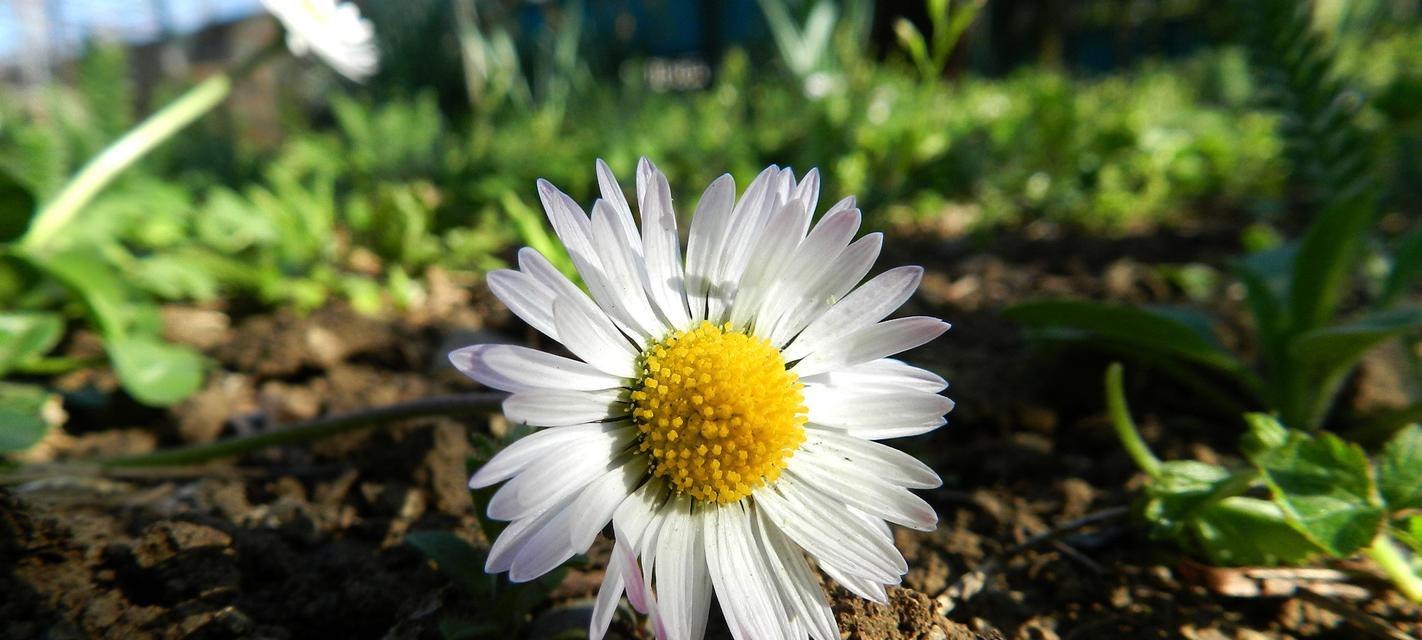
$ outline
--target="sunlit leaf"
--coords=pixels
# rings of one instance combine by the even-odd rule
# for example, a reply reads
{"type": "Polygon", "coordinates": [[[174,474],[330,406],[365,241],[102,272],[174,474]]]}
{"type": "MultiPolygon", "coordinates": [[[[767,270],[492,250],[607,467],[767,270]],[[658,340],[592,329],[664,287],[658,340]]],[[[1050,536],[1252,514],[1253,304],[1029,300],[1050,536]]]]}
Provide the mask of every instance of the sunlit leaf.
{"type": "Polygon", "coordinates": [[[83,302],[102,333],[109,336],[120,336],[126,334],[133,319],[133,313],[127,294],[129,289],[112,268],[91,251],[74,250],[56,254],[40,256],[27,255],[21,256],[37,268],[58,280],[75,293],[83,302]]]}
{"type": "Polygon", "coordinates": [[[1335,557],[1346,557],[1372,543],[1385,519],[1367,457],[1359,447],[1326,433],[1315,437],[1291,430],[1282,446],[1250,448],[1245,452],[1262,473],[1287,521],[1306,537],[1335,557]]]}
{"type": "Polygon", "coordinates": [[[1270,501],[1240,496],[1235,496],[1206,506],[1199,510],[1191,521],[1190,526],[1202,551],[1214,564],[1226,566],[1249,566],[1294,565],[1303,564],[1324,551],[1288,524],[1280,507],[1270,501]]]}
{"type": "Polygon", "coordinates": [[[1377,474],[1378,488],[1388,508],[1394,511],[1406,509],[1422,509],[1422,426],[1412,424],[1396,433],[1384,446],[1377,461],[1377,474]]]}
{"type": "Polygon", "coordinates": [[[58,342],[63,335],[64,325],[62,318],[55,314],[41,313],[0,313],[0,377],[30,359],[41,356],[51,350],[58,342]]]}
{"type": "Polygon", "coordinates": [[[31,385],[0,383],[0,455],[26,450],[41,440],[52,426],[43,417],[44,406],[50,401],[51,395],[42,388],[31,385]]]}
{"type": "Polygon", "coordinates": [[[154,406],[169,406],[185,399],[202,385],[205,364],[201,355],[185,347],[165,343],[158,339],[145,336],[132,336],[108,339],[105,346],[113,362],[115,371],[125,391],[142,403],[154,406]]]}

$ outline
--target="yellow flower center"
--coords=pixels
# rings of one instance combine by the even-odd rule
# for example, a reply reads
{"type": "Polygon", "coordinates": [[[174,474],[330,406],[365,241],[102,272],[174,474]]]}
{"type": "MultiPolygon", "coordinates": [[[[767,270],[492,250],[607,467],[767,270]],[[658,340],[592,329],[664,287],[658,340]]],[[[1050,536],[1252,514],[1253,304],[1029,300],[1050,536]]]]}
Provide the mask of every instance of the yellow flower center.
{"type": "Polygon", "coordinates": [[[699,501],[733,502],[747,496],[758,487],[777,478],[796,448],[803,442],[806,412],[798,376],[787,370],[779,351],[763,339],[704,322],[690,329],[674,332],[643,351],[641,375],[631,395],[632,417],[640,432],[640,451],[650,455],[652,474],[667,479],[675,489],[699,501]]]}

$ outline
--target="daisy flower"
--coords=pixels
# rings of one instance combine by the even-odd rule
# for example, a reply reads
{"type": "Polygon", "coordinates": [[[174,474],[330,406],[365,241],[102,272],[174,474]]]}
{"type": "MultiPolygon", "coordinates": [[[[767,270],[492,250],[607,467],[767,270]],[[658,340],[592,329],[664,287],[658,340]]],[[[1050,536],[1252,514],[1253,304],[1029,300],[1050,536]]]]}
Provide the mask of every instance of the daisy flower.
{"type": "Polygon", "coordinates": [[[931,341],[949,327],[934,317],[882,320],[907,300],[921,279],[921,267],[898,267],[860,284],[881,251],[881,233],[853,239],[862,219],[852,197],[835,204],[811,227],[820,181],[813,169],[798,182],[790,170],[770,166],[737,199],[730,175],[714,180],[695,207],[683,260],[668,181],[644,158],[635,179],[640,229],[618,183],[604,162],[596,165],[602,195],[589,214],[545,180],[537,183],[542,204],[587,288],[585,294],[533,249],[518,253],[519,269],[494,271],[486,278],[493,293],[524,321],[567,348],[576,359],[512,345],[475,345],[449,355],[456,367],[483,385],[511,392],[502,409],[510,421],[542,428],[506,448],[475,473],[469,484],[476,489],[507,481],[489,501],[489,516],[511,522],[490,548],[485,569],[519,582],[534,579],[587,549],[610,521],[615,535],[613,553],[594,606],[590,636],[601,639],[624,591],[635,608],[650,615],[659,638],[702,638],[713,593],[735,638],[839,638],[836,621],[807,556],[828,576],[856,595],[886,603],[885,586],[899,583],[908,566],[894,545],[889,523],[927,531],[937,526],[935,510],[908,490],[939,487],[939,476],[917,459],[876,441],[926,433],[942,425],[953,402],[939,394],[948,385],[935,374],[888,357],[931,341]]]}
{"type": "Polygon", "coordinates": [[[378,71],[378,57],[371,23],[362,17],[354,3],[334,0],[262,0],[264,7],[280,21],[287,32],[287,46],[294,55],[301,57],[313,52],[343,76],[358,82],[363,81],[378,71]]]}

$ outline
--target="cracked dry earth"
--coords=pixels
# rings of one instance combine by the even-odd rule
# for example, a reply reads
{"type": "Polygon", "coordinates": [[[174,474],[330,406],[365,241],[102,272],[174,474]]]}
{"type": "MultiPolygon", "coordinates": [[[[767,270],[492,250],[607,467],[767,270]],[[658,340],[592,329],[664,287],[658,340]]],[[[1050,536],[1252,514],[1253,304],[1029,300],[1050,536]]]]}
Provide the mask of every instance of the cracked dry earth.
{"type": "MultiPolygon", "coordinates": [[[[922,640],[1120,638],[1241,639],[1411,637],[1422,635],[1422,608],[1405,602],[1361,566],[1344,566],[1356,590],[1323,596],[1295,592],[1259,598],[1222,596],[1174,549],[1153,543],[1125,514],[1139,481],[1101,413],[1099,376],[1105,361],[1089,354],[1033,352],[997,309],[1035,295],[1074,295],[1134,302],[1179,302],[1183,296],[1151,264],[1226,258],[1234,249],[1230,233],[1151,234],[1126,240],[997,238],[986,247],[926,240],[880,260],[881,266],[915,262],[929,267],[923,288],[901,313],[937,315],[954,323],[952,332],[909,358],[946,376],[957,404],[948,426],[926,437],[897,443],[941,472],[945,486],[923,494],[941,514],[935,533],[897,532],[912,570],[885,606],[831,590],[843,638],[922,640]],[[1082,525],[1044,536],[1067,522],[1082,525]]],[[[506,427],[498,416],[420,419],[198,468],[135,470],[115,474],[46,477],[0,490],[0,638],[440,638],[442,620],[479,618],[489,604],[470,600],[403,538],[414,531],[450,531],[483,548],[466,483],[470,432],[499,433],[506,427]]],[[[334,307],[307,316],[245,315],[235,309],[174,307],[166,311],[172,339],[198,346],[219,364],[203,391],[170,412],[143,408],[124,397],[107,374],[86,371],[61,380],[69,423],[30,455],[38,461],[141,451],[241,434],[311,417],[476,388],[444,363],[448,349],[485,340],[538,344],[538,336],[500,308],[477,283],[458,283],[436,271],[425,306],[397,319],[371,319],[334,307]]],[[[1230,449],[1234,435],[1172,388],[1141,373],[1132,375],[1133,395],[1151,443],[1165,457],[1206,456],[1230,449]]],[[[605,541],[574,561],[562,582],[527,620],[524,637],[549,638],[582,628],[609,549],[605,541]]],[[[1385,404],[1393,397],[1386,368],[1366,367],[1352,401],[1385,404]]],[[[81,332],[65,342],[69,355],[94,354],[96,340],[81,332]]],[[[645,632],[619,614],[610,637],[646,638],[645,632]]],[[[1210,302],[1230,318],[1240,314],[1223,290],[1210,302]]],[[[729,637],[714,617],[709,637],[729,637]]]]}

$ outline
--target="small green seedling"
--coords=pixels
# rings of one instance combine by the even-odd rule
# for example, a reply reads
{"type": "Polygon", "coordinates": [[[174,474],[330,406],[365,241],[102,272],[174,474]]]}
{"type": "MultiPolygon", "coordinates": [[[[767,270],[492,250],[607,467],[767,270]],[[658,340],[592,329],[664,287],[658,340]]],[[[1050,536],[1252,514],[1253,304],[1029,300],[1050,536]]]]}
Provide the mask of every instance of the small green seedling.
{"type": "Polygon", "coordinates": [[[1415,555],[1422,552],[1418,534],[1422,523],[1422,427],[1414,424],[1399,431],[1372,457],[1359,446],[1328,433],[1313,434],[1287,428],[1271,415],[1252,413],[1244,416],[1249,426],[1239,445],[1245,462],[1229,467],[1192,460],[1160,461],[1146,446],[1126,408],[1120,363],[1111,365],[1106,376],[1106,397],[1115,431],[1136,464],[1151,478],[1138,505],[1155,538],[1170,541],[1219,565],[1303,565],[1321,557],[1343,559],[1362,552],[1372,559],[1405,596],[1422,603],[1422,577],[1398,544],[1409,546],[1415,555]]]}

